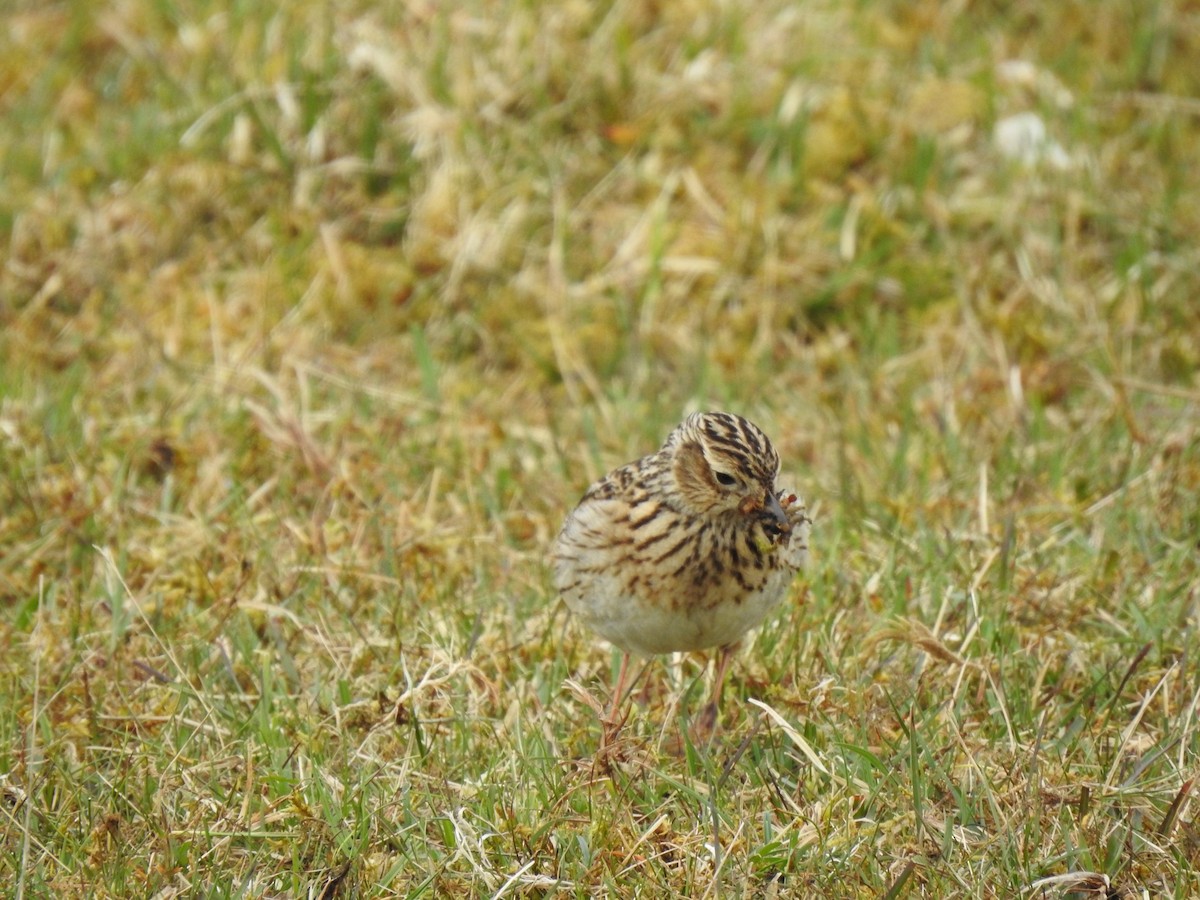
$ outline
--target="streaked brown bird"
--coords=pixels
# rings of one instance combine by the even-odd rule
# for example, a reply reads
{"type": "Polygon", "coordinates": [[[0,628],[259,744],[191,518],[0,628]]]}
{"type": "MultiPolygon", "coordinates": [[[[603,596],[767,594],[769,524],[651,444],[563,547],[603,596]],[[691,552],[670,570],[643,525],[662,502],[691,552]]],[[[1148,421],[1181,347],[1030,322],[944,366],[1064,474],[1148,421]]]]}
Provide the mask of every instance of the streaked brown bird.
{"type": "Polygon", "coordinates": [[[631,655],[645,656],[718,647],[713,692],[702,721],[714,726],[727,667],[739,639],[762,620],[784,597],[794,575],[806,562],[810,521],[803,503],[789,491],[776,488],[781,460],[764,432],[746,419],[728,412],[695,413],[673,430],[659,450],[616,469],[591,486],[563,524],[553,550],[554,583],[570,609],[592,629],[624,652],[605,723],[605,743],[616,735],[623,720],[619,716],[631,655]]]}

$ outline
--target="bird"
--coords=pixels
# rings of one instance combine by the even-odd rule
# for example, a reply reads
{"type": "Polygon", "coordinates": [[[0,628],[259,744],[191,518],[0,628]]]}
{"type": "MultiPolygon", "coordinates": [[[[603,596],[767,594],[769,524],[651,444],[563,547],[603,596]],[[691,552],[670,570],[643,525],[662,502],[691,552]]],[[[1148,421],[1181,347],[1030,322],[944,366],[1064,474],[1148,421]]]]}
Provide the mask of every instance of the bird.
{"type": "Polygon", "coordinates": [[[609,472],[589,487],[561,526],[551,553],[554,586],[570,611],[593,631],[623,653],[604,726],[603,743],[614,741],[624,721],[619,715],[631,658],[718,648],[712,694],[700,721],[711,736],[730,659],[744,634],[761,623],[786,594],[795,574],[806,562],[811,521],[804,504],[792,491],[777,488],[781,459],[763,430],[738,414],[716,411],[693,413],[671,431],[660,449],[609,472]]]}

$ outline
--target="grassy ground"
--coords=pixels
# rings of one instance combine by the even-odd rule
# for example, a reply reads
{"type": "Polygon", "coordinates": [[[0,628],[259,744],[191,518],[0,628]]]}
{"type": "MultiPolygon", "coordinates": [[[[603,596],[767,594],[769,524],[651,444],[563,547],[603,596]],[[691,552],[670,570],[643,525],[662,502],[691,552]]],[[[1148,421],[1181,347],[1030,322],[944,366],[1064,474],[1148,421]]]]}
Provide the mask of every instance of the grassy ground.
{"type": "Polygon", "coordinates": [[[1200,893],[1200,657],[1200,379],[1200,14],[1192,3],[757,3],[412,3],[16,2],[0,31],[0,640],[0,880],[19,897],[652,895],[846,897],[1193,897],[1200,893]],[[681,725],[701,702],[703,659],[652,667],[611,771],[593,764],[600,726],[568,678],[602,698],[617,660],[568,618],[550,589],[544,554],[563,515],[593,476],[655,447],[685,411],[706,406],[743,412],[774,435],[792,482],[816,510],[811,569],[734,665],[721,732],[711,747],[678,747],[681,725]],[[1021,112],[1039,115],[1048,137],[1022,159],[996,141],[996,125],[1021,112]]]}

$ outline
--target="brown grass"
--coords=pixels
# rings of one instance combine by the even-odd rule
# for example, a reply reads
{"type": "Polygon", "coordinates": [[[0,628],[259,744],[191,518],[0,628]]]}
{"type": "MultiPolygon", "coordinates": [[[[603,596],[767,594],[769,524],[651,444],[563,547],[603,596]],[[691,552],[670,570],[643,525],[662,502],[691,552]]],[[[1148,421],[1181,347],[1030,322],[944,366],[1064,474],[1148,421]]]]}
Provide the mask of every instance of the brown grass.
{"type": "Polygon", "coordinates": [[[20,3],[0,30],[0,236],[0,646],[0,873],[18,896],[685,896],[1188,897],[1200,891],[1196,821],[1200,495],[1198,174],[1200,20],[1186,4],[575,3],[181,5],[20,3]],[[569,679],[602,696],[615,660],[567,617],[549,589],[543,554],[564,513],[594,476],[655,446],[687,409],[728,407],[764,425],[816,514],[811,571],[735,664],[722,733],[713,746],[670,752],[700,695],[694,658],[651,667],[614,766],[594,764],[599,725],[569,679]],[[1048,135],[1022,162],[995,141],[997,123],[1034,112],[1048,135]]]}

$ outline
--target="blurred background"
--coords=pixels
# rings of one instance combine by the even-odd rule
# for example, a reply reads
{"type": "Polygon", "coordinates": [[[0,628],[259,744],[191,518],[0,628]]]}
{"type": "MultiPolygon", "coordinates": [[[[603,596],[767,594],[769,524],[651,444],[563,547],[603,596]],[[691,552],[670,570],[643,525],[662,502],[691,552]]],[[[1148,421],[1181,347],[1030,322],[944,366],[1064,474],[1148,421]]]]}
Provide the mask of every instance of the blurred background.
{"type": "Polygon", "coordinates": [[[1010,896],[1045,878],[1081,872],[1117,889],[1187,897],[1200,888],[1189,790],[1198,762],[1195,731],[1200,364],[1200,7],[1188,2],[463,2],[17,2],[0,14],[0,640],[7,649],[0,670],[0,873],[32,895],[440,895],[622,890],[872,896],[920,887],[929,896],[1010,896]],[[564,515],[598,474],[655,448],[687,411],[735,410],[762,425],[815,516],[811,571],[734,667],[737,698],[762,697],[824,761],[824,772],[751,706],[733,710],[724,749],[676,759],[654,743],[673,722],[671,695],[697,680],[698,661],[675,664],[634,720],[646,756],[599,788],[570,762],[587,756],[599,731],[563,680],[611,684],[612,654],[569,621],[549,587],[544,554],[564,515]]]}

